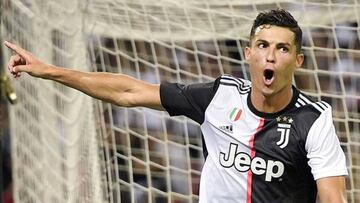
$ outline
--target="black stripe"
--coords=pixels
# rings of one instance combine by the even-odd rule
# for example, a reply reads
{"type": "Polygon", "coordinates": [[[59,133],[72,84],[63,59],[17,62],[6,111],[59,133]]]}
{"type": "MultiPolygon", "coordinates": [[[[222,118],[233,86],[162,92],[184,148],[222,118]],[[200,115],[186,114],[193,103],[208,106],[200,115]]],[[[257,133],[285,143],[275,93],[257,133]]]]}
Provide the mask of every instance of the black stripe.
{"type": "MultiPolygon", "coordinates": [[[[307,104],[315,103],[310,99],[310,98],[305,95],[301,93],[300,93],[302,97],[306,98],[308,100],[307,102],[304,98],[303,101],[307,104]]],[[[299,95],[299,97],[300,97],[300,96],[299,95]]]]}
{"type": "Polygon", "coordinates": [[[329,104],[325,103],[327,102],[321,101],[322,104],[325,105],[326,108],[329,108],[329,104]]]}
{"type": "Polygon", "coordinates": [[[246,85],[244,80],[236,78],[230,77],[231,78],[227,78],[221,77],[221,79],[234,81],[235,82],[239,84],[245,88],[249,88],[252,86],[250,85],[246,85]]]}
{"type": "Polygon", "coordinates": [[[301,107],[304,106],[300,103],[298,102],[297,101],[295,105],[298,104],[300,108],[301,107]]]}
{"type": "Polygon", "coordinates": [[[240,89],[238,84],[228,83],[224,82],[220,82],[220,84],[228,86],[232,86],[236,87],[240,94],[248,94],[246,93],[250,92],[251,89],[244,90],[240,89]]]}
{"type": "MultiPolygon", "coordinates": [[[[241,84],[234,80],[229,80],[227,81],[231,81],[237,84],[235,85],[238,85],[239,89],[243,91],[247,91],[247,90],[251,89],[251,86],[247,86],[243,87],[245,86],[241,84]]],[[[223,81],[227,79],[224,79],[220,80],[224,83],[230,84],[228,83],[225,81],[223,81]]]]}
{"type": "Polygon", "coordinates": [[[219,81],[221,82],[219,83],[224,85],[238,87],[236,88],[240,91],[247,92],[251,90],[251,88],[247,89],[241,89],[239,85],[239,84],[230,83],[219,81]]]}
{"type": "Polygon", "coordinates": [[[299,102],[298,103],[302,106],[304,106],[308,103],[306,102],[302,99],[299,97],[298,98],[298,102],[299,100],[303,102],[305,104],[303,104],[299,102]]]}
{"type": "Polygon", "coordinates": [[[315,105],[319,107],[320,109],[325,110],[317,101],[316,103],[312,103],[315,105]]]}
{"type": "Polygon", "coordinates": [[[247,84],[246,83],[243,79],[237,78],[223,78],[221,79],[227,80],[231,80],[235,82],[240,84],[245,87],[251,87],[251,85],[247,84]]]}
{"type": "Polygon", "coordinates": [[[321,102],[323,101],[318,101],[320,102],[316,102],[325,109],[324,110],[328,107],[326,105],[321,102]]]}

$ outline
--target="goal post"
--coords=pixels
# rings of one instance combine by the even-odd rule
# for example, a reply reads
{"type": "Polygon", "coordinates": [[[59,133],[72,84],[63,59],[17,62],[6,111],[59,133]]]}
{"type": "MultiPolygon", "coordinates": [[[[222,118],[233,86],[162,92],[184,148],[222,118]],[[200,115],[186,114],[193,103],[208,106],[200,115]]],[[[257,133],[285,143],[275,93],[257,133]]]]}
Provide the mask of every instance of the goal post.
{"type": "MultiPolygon", "coordinates": [[[[18,99],[18,103],[10,108],[11,149],[13,184],[13,196],[15,202],[102,202],[102,196],[99,154],[96,137],[96,128],[93,99],[79,92],[50,81],[35,79],[23,73],[21,80],[14,79],[13,83],[18,99]]],[[[8,40],[18,44],[33,53],[38,57],[46,62],[65,67],[76,67],[80,70],[89,70],[87,64],[86,44],[83,37],[80,7],[74,8],[70,1],[64,2],[60,5],[53,5],[51,1],[44,5],[42,1],[12,1],[6,0],[1,2],[1,40],[8,40]]],[[[5,49],[3,59],[9,59],[12,53],[5,49]]],[[[6,69],[7,65],[5,60],[1,65],[6,69]]]]}
{"type": "MultiPolygon", "coordinates": [[[[348,201],[352,203],[360,202],[360,2],[335,0],[328,1],[318,0],[301,1],[289,0],[244,0],[240,1],[190,0],[163,0],[155,1],[133,0],[66,0],[62,1],[28,0],[3,0],[1,4],[2,38],[19,44],[47,62],[86,71],[100,71],[126,74],[151,83],[172,82],[189,83],[210,81],[222,74],[231,74],[235,76],[250,79],[243,51],[247,45],[252,21],[260,11],[277,8],[288,9],[298,21],[303,30],[303,50],[305,61],[303,67],[295,73],[294,84],[315,100],[324,100],[332,106],[335,127],[347,159],[349,175],[346,181],[348,201]]],[[[24,76],[13,81],[20,102],[11,108],[12,153],[14,182],[14,195],[17,202],[174,202],[198,202],[199,183],[202,165],[204,161],[201,134],[198,124],[184,117],[169,117],[168,113],[142,108],[125,108],[94,100],[81,93],[52,82],[24,76]]],[[[4,49],[4,59],[9,58],[10,53],[4,49]]]]}

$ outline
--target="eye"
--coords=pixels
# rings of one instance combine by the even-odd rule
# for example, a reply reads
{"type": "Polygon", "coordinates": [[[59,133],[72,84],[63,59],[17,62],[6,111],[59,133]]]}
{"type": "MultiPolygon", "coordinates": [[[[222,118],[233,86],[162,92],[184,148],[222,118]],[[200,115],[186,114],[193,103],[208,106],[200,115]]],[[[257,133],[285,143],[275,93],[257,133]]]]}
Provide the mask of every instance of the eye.
{"type": "Polygon", "coordinates": [[[287,47],[280,47],[279,49],[282,53],[286,53],[290,51],[289,50],[287,47]]]}
{"type": "Polygon", "coordinates": [[[259,43],[258,46],[260,49],[266,48],[266,44],[264,43],[259,43]]]}

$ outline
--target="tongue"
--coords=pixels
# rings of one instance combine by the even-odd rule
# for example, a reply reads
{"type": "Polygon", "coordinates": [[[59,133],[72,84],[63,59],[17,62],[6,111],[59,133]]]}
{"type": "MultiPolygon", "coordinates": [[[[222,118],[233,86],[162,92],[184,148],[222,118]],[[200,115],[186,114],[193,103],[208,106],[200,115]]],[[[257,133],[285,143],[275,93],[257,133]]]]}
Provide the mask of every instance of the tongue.
{"type": "Polygon", "coordinates": [[[263,77],[263,82],[264,80],[265,85],[269,86],[273,83],[274,79],[274,75],[275,74],[271,73],[266,72],[263,77]]]}
{"type": "Polygon", "coordinates": [[[269,79],[267,79],[264,77],[263,76],[263,80],[265,84],[265,85],[270,86],[273,82],[274,79],[273,78],[269,79]]]}

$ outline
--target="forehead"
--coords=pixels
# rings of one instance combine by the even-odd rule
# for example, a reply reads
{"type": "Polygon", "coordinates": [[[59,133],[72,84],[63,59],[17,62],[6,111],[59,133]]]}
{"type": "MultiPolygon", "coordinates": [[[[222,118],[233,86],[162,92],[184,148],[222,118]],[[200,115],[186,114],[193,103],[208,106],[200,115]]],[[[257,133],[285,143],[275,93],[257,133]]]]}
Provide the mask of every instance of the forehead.
{"type": "Polygon", "coordinates": [[[255,30],[254,36],[252,41],[263,40],[270,42],[279,43],[287,43],[295,46],[295,35],[290,29],[282,27],[271,25],[262,25],[258,27],[255,30]]]}

